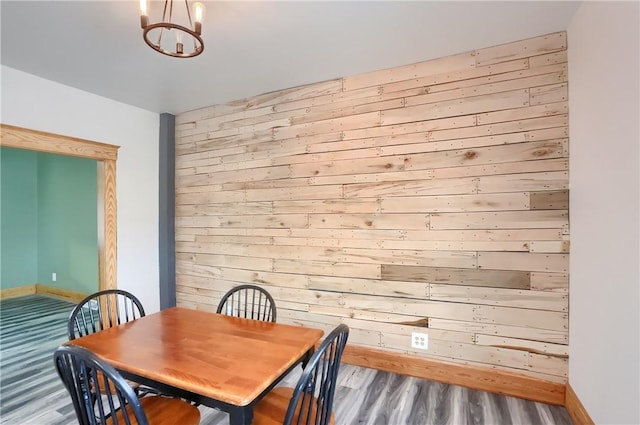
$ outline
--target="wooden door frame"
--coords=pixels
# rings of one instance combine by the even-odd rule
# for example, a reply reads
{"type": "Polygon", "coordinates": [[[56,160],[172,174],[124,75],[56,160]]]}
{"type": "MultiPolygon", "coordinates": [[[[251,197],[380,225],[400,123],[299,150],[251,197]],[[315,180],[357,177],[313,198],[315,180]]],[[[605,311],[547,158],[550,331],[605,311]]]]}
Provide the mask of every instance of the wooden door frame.
{"type": "Polygon", "coordinates": [[[98,222],[99,284],[98,290],[111,289],[117,288],[117,215],[116,182],[116,163],[119,146],[106,144],[87,140],[13,126],[0,123],[0,146],[97,160],[98,164],[98,222]]]}

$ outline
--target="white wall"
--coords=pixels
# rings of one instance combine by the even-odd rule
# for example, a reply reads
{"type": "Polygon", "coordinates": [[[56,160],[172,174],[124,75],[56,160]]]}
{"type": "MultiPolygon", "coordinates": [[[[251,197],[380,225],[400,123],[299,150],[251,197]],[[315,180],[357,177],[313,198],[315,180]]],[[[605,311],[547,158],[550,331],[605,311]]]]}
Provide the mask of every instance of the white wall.
{"type": "Polygon", "coordinates": [[[639,101],[639,2],[583,2],[568,28],[570,137],[570,223],[571,229],[569,382],[594,421],[599,424],[639,424],[640,420],[638,401],[640,397],[639,364],[640,360],[639,243],[639,118],[640,114],[639,101]]]}
{"type": "Polygon", "coordinates": [[[2,65],[1,79],[2,123],[96,141],[121,146],[117,163],[118,239],[118,287],[132,292],[140,298],[148,312],[159,311],[158,204],[158,157],[159,115],[154,113],[101,97],[28,74],[2,65]]]}

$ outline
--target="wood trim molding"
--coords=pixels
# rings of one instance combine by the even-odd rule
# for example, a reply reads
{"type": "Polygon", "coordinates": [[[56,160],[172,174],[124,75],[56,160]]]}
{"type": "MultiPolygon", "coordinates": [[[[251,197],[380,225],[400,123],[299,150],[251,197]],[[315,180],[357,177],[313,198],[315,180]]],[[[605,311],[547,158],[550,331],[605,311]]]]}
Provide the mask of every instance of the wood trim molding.
{"type": "Polygon", "coordinates": [[[92,159],[99,162],[98,184],[99,190],[99,197],[98,204],[101,209],[98,214],[99,232],[99,290],[117,288],[117,214],[116,191],[116,163],[119,146],[107,144],[8,125],[0,124],[0,146],[92,159]],[[102,234],[104,239],[100,240],[102,234]]]}
{"type": "Polygon", "coordinates": [[[595,425],[595,422],[591,418],[575,392],[571,386],[571,385],[567,383],[566,388],[565,407],[571,418],[572,422],[577,425],[595,425]]]}
{"type": "Polygon", "coordinates": [[[99,206],[99,216],[103,219],[104,225],[100,230],[98,237],[99,249],[100,281],[105,283],[103,288],[101,285],[101,290],[117,288],[116,282],[117,278],[117,221],[116,174],[116,161],[106,160],[99,164],[98,185],[101,196],[99,206]]]}
{"type": "Polygon", "coordinates": [[[45,285],[40,284],[36,284],[36,293],[50,296],[70,301],[76,303],[80,302],[90,294],[61,288],[57,288],[45,285]]]}
{"type": "Polygon", "coordinates": [[[565,384],[542,380],[510,372],[474,366],[449,363],[366,347],[347,345],[343,354],[342,361],[349,364],[431,380],[496,393],[557,405],[565,405],[565,384]]]}
{"type": "Polygon", "coordinates": [[[89,294],[71,290],[61,288],[57,288],[41,284],[31,284],[13,288],[8,288],[0,290],[0,299],[13,298],[23,296],[38,294],[46,295],[71,301],[76,303],[84,299],[89,294]]]}
{"type": "Polygon", "coordinates": [[[12,298],[21,296],[32,295],[36,293],[36,284],[32,284],[13,288],[0,289],[0,299],[12,298]]]}
{"type": "Polygon", "coordinates": [[[76,138],[3,124],[0,124],[1,135],[0,142],[0,146],[10,147],[35,151],[92,159],[100,161],[107,160],[116,160],[119,146],[112,145],[76,138]]]}

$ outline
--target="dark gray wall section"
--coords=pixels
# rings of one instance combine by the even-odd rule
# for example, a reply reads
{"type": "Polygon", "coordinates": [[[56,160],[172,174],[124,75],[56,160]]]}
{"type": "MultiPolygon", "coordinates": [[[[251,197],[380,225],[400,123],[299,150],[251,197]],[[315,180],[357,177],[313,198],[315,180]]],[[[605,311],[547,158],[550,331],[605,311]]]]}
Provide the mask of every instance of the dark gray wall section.
{"type": "Polygon", "coordinates": [[[175,257],[175,115],[163,112],[160,116],[159,147],[159,268],[159,277],[160,309],[176,306],[175,257]]]}

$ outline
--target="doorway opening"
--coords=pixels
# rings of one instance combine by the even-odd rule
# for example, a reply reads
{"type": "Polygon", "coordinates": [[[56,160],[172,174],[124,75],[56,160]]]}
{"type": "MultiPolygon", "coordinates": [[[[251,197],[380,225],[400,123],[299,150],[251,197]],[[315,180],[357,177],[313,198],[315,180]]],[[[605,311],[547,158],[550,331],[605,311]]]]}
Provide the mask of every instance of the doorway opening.
{"type": "Polygon", "coordinates": [[[8,125],[0,124],[0,146],[40,152],[97,160],[98,218],[98,290],[113,289],[117,288],[117,213],[116,190],[116,167],[117,155],[119,146],[100,143],[82,139],[17,127],[8,125]]]}

